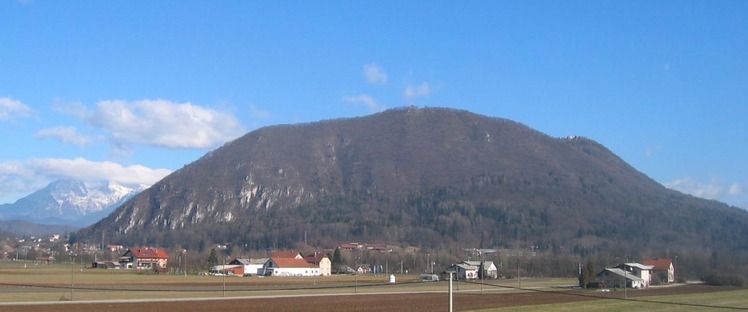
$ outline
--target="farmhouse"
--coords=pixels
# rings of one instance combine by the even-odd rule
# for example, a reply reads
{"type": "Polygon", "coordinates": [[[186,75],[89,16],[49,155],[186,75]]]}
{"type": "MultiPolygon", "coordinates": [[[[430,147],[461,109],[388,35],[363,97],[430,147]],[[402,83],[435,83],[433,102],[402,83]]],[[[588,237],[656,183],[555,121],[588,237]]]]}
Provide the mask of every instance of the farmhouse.
{"type": "Polygon", "coordinates": [[[310,263],[303,259],[291,258],[273,258],[271,257],[264,265],[260,274],[266,276],[320,276],[320,268],[310,263]]]}
{"type": "Polygon", "coordinates": [[[496,266],[493,261],[463,261],[462,263],[467,265],[474,266],[479,268],[478,274],[478,278],[485,279],[491,278],[492,279],[496,279],[498,276],[498,270],[496,266]]]}
{"type": "Polygon", "coordinates": [[[455,272],[453,279],[462,280],[476,280],[479,276],[479,267],[467,264],[463,262],[463,263],[454,264],[446,269],[443,274],[443,278],[448,280],[449,278],[447,272],[455,272]]]}
{"type": "Polygon", "coordinates": [[[622,269],[618,268],[606,268],[597,275],[597,281],[601,288],[641,288],[645,287],[643,279],[632,274],[622,269]]]}
{"type": "MultiPolygon", "coordinates": [[[[228,264],[231,265],[235,265],[242,266],[242,274],[240,275],[247,276],[253,276],[257,275],[262,270],[263,266],[270,258],[258,258],[254,259],[246,258],[238,258],[240,259],[235,259],[228,264]]],[[[236,269],[235,274],[239,275],[236,269]]]]}
{"type": "Polygon", "coordinates": [[[147,269],[153,269],[159,271],[165,271],[169,256],[163,249],[151,248],[130,248],[119,258],[119,262],[122,268],[147,269]]]}
{"type": "Polygon", "coordinates": [[[222,275],[243,276],[244,274],[244,269],[243,265],[217,265],[210,268],[209,273],[211,275],[224,276],[222,275]]]}
{"type": "Polygon", "coordinates": [[[321,252],[317,252],[308,255],[303,259],[310,264],[314,265],[314,266],[319,268],[319,272],[321,276],[331,276],[331,266],[332,268],[331,262],[327,255],[321,252]]]}
{"type": "Polygon", "coordinates": [[[653,273],[652,271],[653,278],[657,278],[660,282],[667,283],[671,283],[675,282],[675,270],[673,262],[671,259],[663,258],[656,258],[652,259],[646,259],[643,261],[645,265],[649,265],[653,267],[653,273]]]}
{"type": "Polygon", "coordinates": [[[653,266],[645,265],[637,263],[624,263],[617,266],[617,268],[624,270],[629,274],[633,275],[642,279],[642,283],[641,287],[649,287],[651,279],[651,273],[653,266]]]}

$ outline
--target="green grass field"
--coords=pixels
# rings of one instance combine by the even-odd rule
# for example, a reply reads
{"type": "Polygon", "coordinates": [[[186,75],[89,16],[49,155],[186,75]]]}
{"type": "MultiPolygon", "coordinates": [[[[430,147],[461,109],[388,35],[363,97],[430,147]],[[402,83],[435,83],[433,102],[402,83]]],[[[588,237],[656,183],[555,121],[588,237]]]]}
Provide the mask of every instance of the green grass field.
{"type": "MultiPolygon", "coordinates": [[[[87,300],[183,298],[206,297],[232,297],[315,294],[368,293],[425,291],[446,292],[448,288],[447,282],[420,282],[417,275],[396,275],[397,281],[394,285],[388,283],[388,276],[384,275],[375,276],[369,275],[354,276],[350,275],[337,275],[326,277],[223,277],[197,275],[158,275],[132,270],[114,270],[86,268],[79,264],[35,265],[31,263],[0,261],[0,302],[52,301],[68,300],[72,297],[76,301],[87,300]]],[[[490,285],[479,285],[460,282],[454,284],[454,290],[464,292],[502,292],[521,291],[513,289],[519,283],[515,280],[492,280],[490,285]]],[[[576,281],[569,279],[527,279],[522,281],[522,287],[541,288],[562,285],[571,285],[576,281]]]]}
{"type": "Polygon", "coordinates": [[[615,300],[609,299],[570,303],[541,305],[495,309],[479,310],[481,312],[513,312],[546,311],[562,312],[569,311],[604,311],[609,312],[624,311],[713,311],[748,310],[748,289],[739,289],[731,291],[723,291],[706,293],[665,296],[657,296],[615,300]]]}

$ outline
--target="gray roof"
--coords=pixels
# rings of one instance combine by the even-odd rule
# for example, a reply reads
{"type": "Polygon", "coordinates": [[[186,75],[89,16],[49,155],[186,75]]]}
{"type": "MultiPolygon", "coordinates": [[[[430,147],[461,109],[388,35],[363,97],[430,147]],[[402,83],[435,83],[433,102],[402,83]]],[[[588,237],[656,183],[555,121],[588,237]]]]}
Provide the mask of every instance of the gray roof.
{"type": "Polygon", "coordinates": [[[642,270],[652,270],[654,266],[649,265],[645,265],[638,263],[624,263],[625,266],[629,267],[633,267],[638,268],[642,270]]]}
{"type": "Polygon", "coordinates": [[[467,260],[469,261],[464,261],[461,263],[473,266],[480,267],[482,262],[483,262],[486,268],[490,268],[492,264],[493,265],[494,265],[493,261],[475,261],[467,260]]]}
{"type": "Polygon", "coordinates": [[[458,264],[455,265],[455,266],[463,269],[464,270],[478,270],[478,267],[476,266],[466,264],[462,263],[458,264]]]}
{"type": "Polygon", "coordinates": [[[251,259],[250,263],[251,262],[253,264],[261,264],[261,265],[266,263],[270,258],[254,258],[256,259],[251,259]]]}
{"type": "Polygon", "coordinates": [[[609,272],[633,281],[642,281],[644,280],[631,273],[626,271],[618,268],[605,268],[599,275],[607,271],[609,272]]]}

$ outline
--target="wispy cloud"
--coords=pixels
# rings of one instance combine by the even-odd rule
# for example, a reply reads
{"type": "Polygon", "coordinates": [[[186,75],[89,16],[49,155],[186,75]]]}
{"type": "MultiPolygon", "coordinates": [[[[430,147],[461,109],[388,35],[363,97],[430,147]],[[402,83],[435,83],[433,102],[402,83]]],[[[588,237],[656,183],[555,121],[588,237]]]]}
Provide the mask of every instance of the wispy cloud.
{"type": "Polygon", "coordinates": [[[660,150],[660,145],[652,145],[654,146],[649,146],[645,151],[645,155],[648,157],[650,157],[660,150]]]}
{"type": "Polygon", "coordinates": [[[408,85],[404,92],[404,97],[408,100],[413,100],[417,98],[424,97],[430,95],[433,91],[431,87],[426,81],[418,85],[408,85]]]}
{"type": "Polygon", "coordinates": [[[23,118],[31,116],[31,110],[28,106],[17,100],[10,98],[4,97],[0,99],[0,121],[4,121],[11,120],[17,118],[23,118]]]}
{"type": "Polygon", "coordinates": [[[109,138],[114,146],[125,146],[131,144],[139,144],[171,148],[210,148],[235,138],[244,133],[244,129],[237,119],[231,114],[214,110],[189,103],[176,103],[166,100],[143,100],[131,102],[116,100],[98,102],[94,110],[90,111],[81,106],[71,106],[77,107],[78,111],[71,112],[71,115],[78,116],[90,125],[100,128],[107,132],[109,138]]]}
{"type": "Polygon", "coordinates": [[[362,94],[357,96],[344,96],[342,99],[343,101],[351,103],[361,103],[365,105],[371,112],[378,112],[386,109],[386,107],[370,96],[365,94],[362,94]]]}
{"type": "Polygon", "coordinates": [[[725,194],[725,188],[717,179],[713,179],[708,183],[704,183],[691,178],[684,178],[673,181],[664,183],[665,186],[672,189],[698,197],[709,199],[716,199],[725,194]]]}
{"type": "Polygon", "coordinates": [[[728,191],[728,194],[734,196],[736,196],[745,195],[746,187],[738,183],[735,183],[731,185],[728,191]]]}
{"type": "Polygon", "coordinates": [[[389,81],[387,75],[383,69],[375,63],[373,63],[364,65],[363,72],[366,79],[368,83],[373,84],[385,84],[389,81]]]}
{"type": "Polygon", "coordinates": [[[36,135],[36,138],[40,139],[49,138],[59,139],[63,144],[68,144],[80,146],[85,146],[93,142],[93,139],[90,137],[79,133],[75,127],[54,127],[40,130],[36,135]]]}
{"type": "Polygon", "coordinates": [[[0,198],[13,194],[27,194],[36,190],[55,180],[62,178],[71,178],[86,182],[111,181],[130,186],[141,185],[151,185],[172,172],[170,170],[149,168],[141,165],[124,166],[117,163],[106,161],[93,161],[82,158],[69,159],[53,158],[39,158],[26,161],[12,161],[0,163],[0,198]]]}
{"type": "Polygon", "coordinates": [[[271,113],[267,111],[259,108],[254,105],[249,105],[249,110],[250,114],[253,118],[260,119],[267,119],[271,117],[271,113]]]}

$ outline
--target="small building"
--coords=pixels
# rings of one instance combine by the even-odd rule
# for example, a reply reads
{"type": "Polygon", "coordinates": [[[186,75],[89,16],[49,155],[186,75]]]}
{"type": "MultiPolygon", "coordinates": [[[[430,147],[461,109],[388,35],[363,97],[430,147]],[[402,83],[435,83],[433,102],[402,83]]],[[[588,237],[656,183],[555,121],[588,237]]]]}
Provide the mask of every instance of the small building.
{"type": "Polygon", "coordinates": [[[260,274],[266,276],[320,276],[320,269],[314,265],[309,263],[305,259],[287,258],[273,258],[271,257],[264,265],[260,274]]]}
{"type": "Polygon", "coordinates": [[[153,269],[159,272],[164,272],[166,268],[169,256],[163,249],[153,248],[130,248],[119,258],[119,262],[122,268],[129,269],[127,268],[138,269],[153,269]]]}
{"type": "Polygon", "coordinates": [[[422,281],[438,281],[440,280],[438,275],[434,274],[420,274],[419,277],[422,281]]]}
{"type": "Polygon", "coordinates": [[[241,258],[239,259],[235,259],[230,262],[229,265],[240,265],[243,267],[243,271],[242,276],[253,276],[257,275],[262,270],[263,266],[270,258],[258,258],[254,259],[246,258],[241,258]]]}
{"type": "Polygon", "coordinates": [[[332,268],[331,262],[328,256],[321,252],[315,252],[315,253],[307,255],[304,260],[320,269],[320,276],[331,276],[331,266],[332,268]]]}
{"type": "Polygon", "coordinates": [[[493,261],[487,261],[484,260],[480,261],[464,261],[461,263],[473,266],[478,267],[478,278],[483,279],[496,279],[498,276],[498,269],[493,261]]]}
{"type": "Polygon", "coordinates": [[[39,256],[35,258],[34,263],[35,264],[49,265],[55,262],[55,258],[54,257],[50,255],[51,256],[39,256]]]}
{"type": "Polygon", "coordinates": [[[645,287],[644,282],[641,278],[634,275],[622,269],[618,268],[606,268],[597,274],[597,282],[600,288],[641,288],[645,287]]]}
{"type": "Polygon", "coordinates": [[[624,270],[627,272],[642,279],[642,283],[641,287],[649,287],[651,279],[651,273],[653,266],[636,263],[624,263],[617,266],[617,268],[624,270]]]}
{"type": "MultiPolygon", "coordinates": [[[[479,275],[478,270],[479,272],[479,267],[463,263],[457,263],[459,264],[454,264],[446,269],[445,272],[455,272],[454,276],[453,278],[457,280],[473,280],[478,279],[479,275]]],[[[446,276],[445,279],[449,279],[446,276]]]]}
{"type": "Polygon", "coordinates": [[[353,274],[358,274],[356,275],[364,274],[368,274],[372,272],[372,270],[371,266],[367,265],[355,265],[353,269],[353,274]]]}
{"type": "Polygon", "coordinates": [[[209,273],[211,275],[222,276],[226,275],[235,276],[244,276],[244,265],[217,265],[210,268],[209,273]]]}
{"type": "Polygon", "coordinates": [[[652,259],[646,259],[642,262],[646,265],[649,265],[653,267],[652,272],[653,278],[657,279],[663,283],[675,283],[675,268],[672,260],[665,258],[654,258],[652,259]]]}
{"type": "Polygon", "coordinates": [[[357,243],[345,243],[343,244],[342,244],[338,247],[342,250],[356,250],[362,248],[362,245],[361,245],[357,243]]]}

